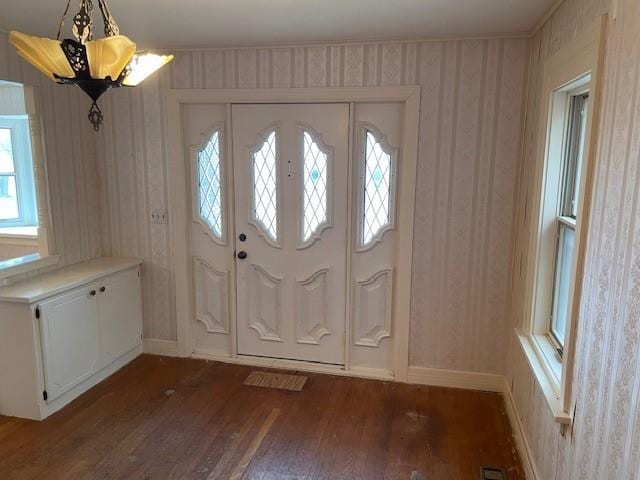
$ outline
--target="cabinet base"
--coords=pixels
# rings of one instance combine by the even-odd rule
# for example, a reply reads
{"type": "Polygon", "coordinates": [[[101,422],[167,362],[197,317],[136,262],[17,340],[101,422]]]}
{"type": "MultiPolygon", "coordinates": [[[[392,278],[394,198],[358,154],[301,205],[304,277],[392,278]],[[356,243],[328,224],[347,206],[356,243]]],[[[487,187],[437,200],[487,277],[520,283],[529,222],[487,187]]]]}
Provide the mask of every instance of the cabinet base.
{"type": "Polygon", "coordinates": [[[20,408],[0,412],[1,415],[12,416],[37,420],[43,420],[62,408],[82,394],[108,377],[129,363],[138,356],[142,354],[142,345],[140,344],[125,354],[116,359],[104,368],[71,389],[50,402],[40,401],[37,409],[24,410],[20,408]]]}

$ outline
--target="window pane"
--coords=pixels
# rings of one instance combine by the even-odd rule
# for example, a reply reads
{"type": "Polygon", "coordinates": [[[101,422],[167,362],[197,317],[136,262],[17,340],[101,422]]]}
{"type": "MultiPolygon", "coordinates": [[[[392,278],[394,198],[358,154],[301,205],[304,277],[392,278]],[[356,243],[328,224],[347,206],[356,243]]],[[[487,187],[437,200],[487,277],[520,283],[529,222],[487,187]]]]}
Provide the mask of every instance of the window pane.
{"type": "Polygon", "coordinates": [[[579,189],[585,145],[586,128],[588,112],[588,93],[570,97],[570,108],[567,127],[566,145],[567,145],[563,177],[563,191],[559,215],[576,218],[579,202],[579,189]]]}
{"type": "Polygon", "coordinates": [[[17,197],[16,181],[15,176],[9,175],[0,175],[0,220],[10,220],[19,218],[18,200],[17,197]]]}
{"type": "Polygon", "coordinates": [[[365,141],[365,152],[363,232],[362,243],[364,247],[371,242],[380,231],[391,222],[391,204],[391,156],[384,151],[371,132],[367,131],[365,141]]]}
{"type": "Polygon", "coordinates": [[[580,174],[582,170],[583,159],[585,147],[586,128],[588,115],[589,99],[588,97],[584,97],[580,117],[579,134],[577,154],[576,169],[577,172],[575,180],[575,185],[573,191],[573,197],[571,200],[571,214],[575,219],[577,216],[577,211],[579,202],[580,174]]]}
{"type": "Polygon", "coordinates": [[[575,240],[575,231],[570,227],[564,224],[560,224],[558,247],[556,261],[554,294],[551,327],[551,332],[558,342],[564,347],[565,329],[570,309],[569,301],[569,297],[571,285],[571,278],[572,264],[575,240]]]}
{"type": "Polygon", "coordinates": [[[264,229],[265,233],[273,240],[277,240],[277,195],[276,190],[277,186],[276,177],[276,132],[272,131],[264,142],[260,149],[253,156],[253,173],[254,177],[253,194],[253,203],[254,217],[261,225],[264,229]]]}
{"type": "Polygon", "coordinates": [[[304,131],[303,135],[304,149],[303,153],[304,157],[304,165],[303,188],[304,192],[303,225],[303,241],[308,240],[315,232],[317,228],[327,220],[327,154],[321,151],[318,145],[308,132],[304,131]]]}
{"type": "Polygon", "coordinates": [[[219,133],[217,130],[212,136],[204,148],[198,154],[199,208],[199,215],[209,227],[214,236],[221,238],[222,232],[221,178],[220,167],[219,133]]]}
{"type": "Polygon", "coordinates": [[[15,171],[13,156],[13,151],[11,137],[11,129],[7,128],[0,128],[0,173],[14,173],[15,171]]]}

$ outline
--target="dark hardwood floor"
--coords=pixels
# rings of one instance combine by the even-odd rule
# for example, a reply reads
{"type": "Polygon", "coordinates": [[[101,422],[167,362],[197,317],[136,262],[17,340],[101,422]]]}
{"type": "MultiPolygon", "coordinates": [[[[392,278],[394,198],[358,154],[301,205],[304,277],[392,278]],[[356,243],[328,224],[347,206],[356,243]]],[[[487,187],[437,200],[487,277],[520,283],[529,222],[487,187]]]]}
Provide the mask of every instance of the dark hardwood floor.
{"type": "Polygon", "coordinates": [[[510,480],[524,479],[500,395],[489,393],[418,386],[306,373],[309,378],[302,393],[241,385],[253,367],[144,355],[42,423],[0,416],[0,479],[280,479],[344,479],[479,480],[481,466],[503,467],[510,480]]]}

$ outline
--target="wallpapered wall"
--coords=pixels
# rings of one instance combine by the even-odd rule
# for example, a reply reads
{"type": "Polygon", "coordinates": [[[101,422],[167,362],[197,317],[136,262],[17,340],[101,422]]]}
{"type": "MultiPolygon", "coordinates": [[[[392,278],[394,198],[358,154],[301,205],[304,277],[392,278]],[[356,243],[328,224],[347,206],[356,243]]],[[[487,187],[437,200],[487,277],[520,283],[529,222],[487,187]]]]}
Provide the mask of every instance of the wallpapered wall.
{"type": "MultiPolygon", "coordinates": [[[[573,431],[562,438],[558,424],[554,424],[544,398],[516,341],[512,335],[508,365],[508,375],[541,480],[637,479],[640,474],[640,147],[640,5],[637,0],[619,0],[616,24],[610,24],[606,56],[605,83],[595,182],[586,266],[586,272],[580,316],[573,401],[577,408],[573,431]]],[[[608,0],[571,1],[567,0],[533,39],[531,62],[530,119],[526,131],[528,144],[536,133],[542,62],[610,6],[608,0]]],[[[524,266],[529,252],[526,242],[528,227],[526,205],[531,205],[532,151],[527,147],[520,188],[523,194],[519,202],[517,248],[515,253],[513,318],[517,327],[522,324],[522,297],[525,272],[520,270],[520,261],[524,266]]]]}
{"type": "Polygon", "coordinates": [[[101,249],[98,191],[95,136],[86,116],[90,105],[88,99],[76,88],[69,86],[57,86],[17,56],[5,33],[0,32],[0,80],[19,82],[36,87],[36,93],[43,124],[47,170],[50,186],[50,206],[54,229],[55,252],[61,255],[63,265],[89,259],[100,255],[101,249]]]}
{"type": "Polygon", "coordinates": [[[192,51],[178,53],[170,69],[150,80],[141,88],[114,92],[105,98],[107,124],[99,139],[103,249],[106,254],[136,255],[145,258],[144,283],[145,337],[174,340],[176,334],[169,246],[169,225],[149,225],[149,208],[167,208],[167,164],[164,99],[167,88],[250,88],[410,85],[423,85],[415,233],[410,364],[487,372],[503,372],[506,355],[507,303],[513,236],[514,202],[523,111],[528,45],[528,39],[481,40],[192,51]]]}

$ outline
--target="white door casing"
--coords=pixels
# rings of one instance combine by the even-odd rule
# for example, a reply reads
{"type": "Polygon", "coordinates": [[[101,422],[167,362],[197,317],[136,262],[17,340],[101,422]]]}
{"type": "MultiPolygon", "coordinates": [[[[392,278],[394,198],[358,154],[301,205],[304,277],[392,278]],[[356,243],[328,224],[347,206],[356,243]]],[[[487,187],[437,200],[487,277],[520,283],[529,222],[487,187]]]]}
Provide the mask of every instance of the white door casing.
{"type": "MultiPolygon", "coordinates": [[[[420,87],[369,87],[363,88],[234,89],[170,90],[167,97],[169,156],[169,196],[173,266],[175,271],[176,303],[178,322],[178,351],[180,355],[234,362],[275,365],[355,375],[371,376],[406,381],[408,365],[409,327],[414,204],[420,94],[420,87]],[[369,121],[386,139],[388,146],[398,149],[397,182],[394,227],[383,233],[371,252],[393,243],[392,254],[379,256],[382,260],[370,267],[357,257],[364,257],[363,252],[357,252],[357,226],[349,234],[349,253],[346,264],[350,271],[347,288],[347,332],[344,367],[280,360],[276,361],[238,354],[235,343],[229,340],[236,337],[235,284],[232,247],[223,258],[231,260],[231,265],[209,261],[208,275],[213,282],[219,273],[228,273],[229,298],[228,313],[230,335],[217,332],[207,334],[214,337],[228,337],[222,348],[198,345],[197,330],[203,322],[195,320],[194,265],[195,251],[192,247],[192,206],[189,200],[190,162],[185,161],[185,147],[199,144],[193,140],[193,131],[204,130],[203,125],[218,121],[231,133],[231,104],[283,104],[310,103],[350,102],[351,106],[349,129],[351,136],[349,173],[354,183],[358,174],[357,144],[360,127],[369,120],[361,116],[363,104],[396,103],[396,112],[391,115],[397,127],[395,134],[387,129],[385,122],[369,121]],[[392,314],[380,316],[371,323],[361,322],[361,326],[376,327],[355,338],[359,332],[354,324],[356,296],[369,296],[382,291],[392,293],[391,306],[386,295],[375,302],[367,301],[370,309],[379,304],[392,314]],[[222,115],[205,114],[198,122],[189,124],[189,112],[191,108],[217,109],[222,115]],[[384,361],[370,361],[369,356],[379,357],[383,351],[384,361]],[[392,336],[385,336],[390,327],[392,336]],[[379,325],[386,322],[385,329],[379,325]]],[[[229,238],[226,248],[230,247],[238,230],[233,226],[234,198],[232,176],[233,164],[229,162],[227,173],[227,223],[229,238]]],[[[359,203],[356,188],[354,184],[347,202],[350,220],[357,221],[359,203]]],[[[306,278],[300,278],[306,286],[321,284],[326,272],[318,271],[306,278]]],[[[224,146],[228,155],[232,155],[232,143],[227,135],[224,146]]],[[[207,307],[218,311],[215,300],[207,307]]],[[[313,338],[323,334],[322,329],[316,329],[313,338]]],[[[273,275],[267,283],[277,283],[277,277],[273,275]]],[[[322,288],[316,288],[320,293],[315,298],[323,298],[322,288]]]]}
{"type": "Polygon", "coordinates": [[[349,153],[349,104],[297,104],[293,105],[234,105],[232,109],[235,185],[236,252],[246,252],[247,258],[237,258],[237,321],[239,354],[312,361],[334,364],[344,364],[344,343],[346,324],[346,305],[347,173],[349,153]],[[240,235],[246,235],[244,242],[239,239],[240,235]]]}

